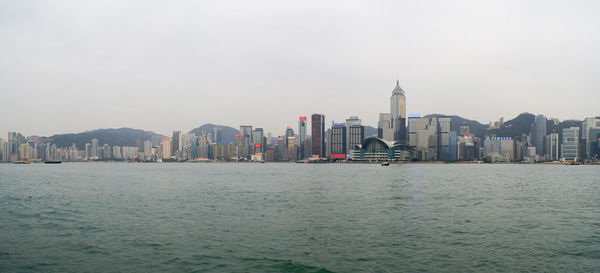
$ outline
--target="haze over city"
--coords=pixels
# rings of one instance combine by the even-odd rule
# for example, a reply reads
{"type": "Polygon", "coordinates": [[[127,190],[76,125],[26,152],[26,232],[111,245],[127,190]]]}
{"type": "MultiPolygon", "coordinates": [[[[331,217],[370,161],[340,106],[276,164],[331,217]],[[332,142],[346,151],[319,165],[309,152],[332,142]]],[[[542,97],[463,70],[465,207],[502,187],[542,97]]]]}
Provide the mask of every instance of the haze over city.
{"type": "Polygon", "coordinates": [[[599,3],[595,1],[504,1],[500,2],[464,1],[445,2],[435,1],[328,1],[279,2],[211,1],[204,2],[122,1],[84,2],[76,1],[0,1],[0,132],[17,131],[30,135],[48,135],[104,128],[133,127],[168,135],[174,130],[186,131],[208,122],[236,127],[249,123],[278,135],[287,125],[296,125],[298,116],[323,112],[328,122],[341,121],[351,115],[358,115],[366,125],[377,126],[378,113],[389,111],[389,98],[397,78],[406,93],[408,113],[431,113],[454,114],[485,123],[501,118],[510,119],[524,111],[564,120],[598,116],[600,62],[599,3]]]}

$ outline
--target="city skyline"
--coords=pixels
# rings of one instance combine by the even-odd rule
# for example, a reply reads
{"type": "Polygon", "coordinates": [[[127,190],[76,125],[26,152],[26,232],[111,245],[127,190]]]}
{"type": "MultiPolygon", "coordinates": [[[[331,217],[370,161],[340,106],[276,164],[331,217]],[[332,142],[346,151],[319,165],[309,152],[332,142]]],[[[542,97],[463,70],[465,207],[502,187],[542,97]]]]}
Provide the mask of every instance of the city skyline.
{"type": "MultiPolygon", "coordinates": [[[[235,129],[243,125],[237,125],[230,122],[219,123],[208,120],[185,130],[178,127],[166,132],[161,132],[145,128],[133,126],[109,127],[90,127],[90,129],[84,129],[76,131],[61,131],[55,130],[55,133],[49,134],[36,134],[17,129],[9,129],[4,132],[0,139],[5,139],[6,133],[15,132],[23,133],[24,135],[44,137],[50,137],[55,135],[76,134],[108,129],[132,129],[146,131],[160,135],[169,136],[175,131],[188,133],[204,125],[212,125],[220,127],[229,127],[235,129]]],[[[525,111],[516,114],[515,116],[501,116],[497,119],[486,122],[479,121],[466,116],[457,115],[453,113],[444,113],[436,112],[421,114],[423,113],[408,113],[407,117],[415,116],[416,117],[422,117],[431,115],[450,116],[457,116],[469,120],[478,122],[484,126],[492,125],[502,120],[507,121],[517,117],[523,114],[542,115],[548,120],[569,121],[577,121],[581,122],[587,118],[598,118],[600,115],[594,115],[590,114],[579,118],[561,119],[554,116],[543,113],[534,113],[529,111],[525,111]]],[[[274,139],[278,134],[285,135],[286,127],[290,127],[297,126],[298,117],[310,116],[312,114],[302,113],[297,115],[295,121],[285,122],[281,122],[282,125],[272,130],[268,130],[264,127],[252,125],[262,129],[266,132],[272,133],[274,139]]],[[[353,115],[350,113],[343,118],[332,120],[326,120],[324,125],[330,127],[335,123],[343,122],[350,118],[357,117],[363,120],[362,116],[353,115]]],[[[376,119],[373,124],[362,122],[362,125],[378,129],[378,122],[376,119]]],[[[242,124],[261,124],[261,122],[248,122],[242,124]]],[[[327,116],[327,114],[322,115],[327,116]]]]}
{"type": "Polygon", "coordinates": [[[271,132],[296,123],[297,116],[323,112],[328,121],[340,122],[349,116],[359,116],[366,125],[375,126],[381,113],[389,109],[387,98],[397,78],[407,97],[407,113],[456,115],[486,123],[528,112],[562,120],[600,116],[597,106],[600,66],[598,49],[600,38],[594,33],[600,26],[596,16],[599,4],[593,1],[562,3],[506,1],[499,3],[482,3],[475,1],[445,3],[433,2],[305,2],[288,5],[268,1],[256,3],[208,2],[183,2],[166,5],[159,2],[130,1],[109,3],[57,3],[41,2],[31,5],[21,2],[0,2],[0,47],[0,90],[0,131],[19,131],[33,136],[80,132],[101,128],[141,128],[166,135],[175,130],[191,129],[208,122],[236,127],[240,124],[252,124],[271,132]]]}
{"type": "Polygon", "coordinates": [[[365,125],[358,116],[351,116],[343,123],[331,121],[331,127],[327,126],[325,115],[315,113],[311,115],[311,136],[307,139],[306,132],[308,123],[307,116],[298,116],[298,135],[291,126],[286,126],[285,134],[273,138],[270,131],[265,138],[264,129],[250,125],[240,125],[239,131],[221,126],[199,127],[185,134],[178,130],[172,132],[172,137],[158,135],[147,131],[127,129],[112,130],[112,136],[105,135],[101,137],[109,142],[102,145],[96,135],[101,132],[90,132],[82,139],[80,134],[67,134],[61,136],[69,138],[66,143],[53,137],[26,136],[18,132],[8,132],[7,140],[0,139],[0,161],[24,164],[42,160],[47,163],[66,161],[119,161],[168,162],[240,161],[263,162],[270,161],[330,162],[345,161],[364,162],[388,160],[404,161],[489,162],[567,162],[571,165],[581,161],[597,163],[600,153],[600,117],[559,122],[555,117],[549,119],[543,115],[523,114],[505,123],[503,119],[485,126],[479,123],[457,117],[441,115],[423,116],[406,114],[406,95],[397,81],[390,97],[390,112],[380,113],[376,134],[365,134],[365,125]],[[235,141],[223,134],[225,130],[235,134],[235,141]],[[134,136],[135,147],[131,145],[134,136]],[[473,133],[469,127],[475,126],[473,133]]]}

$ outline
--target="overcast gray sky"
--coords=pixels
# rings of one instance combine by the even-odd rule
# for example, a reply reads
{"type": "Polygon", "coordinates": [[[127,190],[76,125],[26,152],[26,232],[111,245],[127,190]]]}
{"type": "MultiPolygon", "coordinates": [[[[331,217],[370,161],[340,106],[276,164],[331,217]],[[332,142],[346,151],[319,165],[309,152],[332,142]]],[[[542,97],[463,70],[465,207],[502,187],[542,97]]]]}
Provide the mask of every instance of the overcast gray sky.
{"type": "Polygon", "coordinates": [[[297,127],[297,116],[324,113],[328,124],[357,114],[366,124],[376,126],[379,112],[389,112],[389,98],[394,87],[397,73],[407,96],[407,112],[456,114],[485,123],[503,117],[509,119],[525,111],[562,119],[579,119],[600,114],[600,1],[279,1],[23,1],[0,0],[0,136],[6,138],[6,131],[19,131],[27,135],[48,135],[104,128],[131,127],[169,134],[174,130],[186,131],[208,122],[236,127],[245,124],[262,127],[276,135],[283,133],[286,125],[297,127]]]}

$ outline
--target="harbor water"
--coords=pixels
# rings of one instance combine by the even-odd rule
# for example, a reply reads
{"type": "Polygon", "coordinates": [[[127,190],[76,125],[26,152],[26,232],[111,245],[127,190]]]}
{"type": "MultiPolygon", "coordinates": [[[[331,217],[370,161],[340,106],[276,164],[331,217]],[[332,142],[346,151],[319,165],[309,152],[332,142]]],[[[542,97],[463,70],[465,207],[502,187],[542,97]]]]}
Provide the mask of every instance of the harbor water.
{"type": "Polygon", "coordinates": [[[0,272],[516,272],[600,272],[600,166],[456,164],[408,164],[383,167],[377,164],[306,164],[284,163],[253,164],[221,163],[65,163],[56,165],[36,164],[0,164],[0,272]]]}

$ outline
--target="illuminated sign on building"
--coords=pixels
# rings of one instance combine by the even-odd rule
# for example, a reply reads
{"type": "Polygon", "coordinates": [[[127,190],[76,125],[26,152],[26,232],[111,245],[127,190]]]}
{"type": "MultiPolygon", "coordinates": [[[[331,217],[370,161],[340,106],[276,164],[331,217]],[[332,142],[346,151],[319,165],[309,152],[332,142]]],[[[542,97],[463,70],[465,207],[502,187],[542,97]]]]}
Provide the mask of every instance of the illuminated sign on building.
{"type": "Polygon", "coordinates": [[[240,134],[236,134],[236,137],[242,137],[244,135],[240,134]]]}
{"type": "Polygon", "coordinates": [[[331,126],[336,127],[343,127],[346,125],[343,123],[333,123],[333,125],[331,126]]]}
{"type": "Polygon", "coordinates": [[[486,140],[512,140],[512,137],[486,137],[486,140]]]}
{"type": "Polygon", "coordinates": [[[302,116],[298,118],[301,120],[305,120],[308,118],[306,116],[302,116]]]}
{"type": "Polygon", "coordinates": [[[351,123],[351,125],[361,125],[361,123],[359,122],[355,122],[351,123]]]}
{"type": "Polygon", "coordinates": [[[278,141],[282,141],[285,139],[282,137],[278,137],[277,139],[278,141]]]}
{"type": "Polygon", "coordinates": [[[346,154],[331,154],[331,158],[345,158],[346,156],[346,154]]]}
{"type": "Polygon", "coordinates": [[[411,117],[414,118],[419,118],[422,116],[419,114],[408,114],[408,117],[411,118],[411,117]]]}
{"type": "Polygon", "coordinates": [[[255,144],[256,149],[257,148],[260,148],[262,146],[259,144],[255,144]]]}

